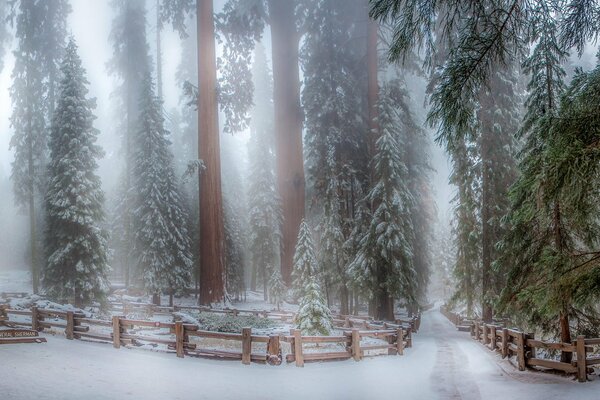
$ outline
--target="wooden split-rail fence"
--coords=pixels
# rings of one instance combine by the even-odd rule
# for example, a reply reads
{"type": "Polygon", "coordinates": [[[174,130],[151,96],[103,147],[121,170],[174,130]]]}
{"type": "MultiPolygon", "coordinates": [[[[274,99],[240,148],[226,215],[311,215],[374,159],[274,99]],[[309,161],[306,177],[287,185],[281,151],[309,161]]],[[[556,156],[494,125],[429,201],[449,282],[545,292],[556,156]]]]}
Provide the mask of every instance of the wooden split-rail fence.
{"type": "Polygon", "coordinates": [[[504,358],[516,357],[518,370],[524,371],[528,367],[538,367],[575,374],[579,382],[586,382],[588,369],[600,363],[600,356],[592,354],[595,346],[600,346],[600,338],[587,338],[581,335],[574,341],[570,343],[536,340],[534,333],[527,333],[506,327],[506,321],[497,321],[491,324],[476,320],[470,320],[448,310],[441,306],[440,311],[460,330],[469,331],[472,338],[480,342],[491,350],[498,352],[504,358]],[[542,349],[552,351],[568,352],[574,355],[570,364],[553,359],[545,358],[535,349],[542,349]]]}
{"type": "MultiPolygon", "coordinates": [[[[295,313],[283,311],[261,310],[242,309],[229,307],[217,309],[204,306],[183,306],[179,305],[171,306],[158,306],[153,304],[140,302],[121,301],[109,303],[111,311],[125,315],[133,313],[143,313],[150,316],[155,315],[171,315],[177,312],[186,312],[190,311],[229,315],[236,316],[255,316],[290,323],[294,322],[295,313]]],[[[386,326],[393,328],[399,325],[408,326],[412,332],[417,332],[420,327],[421,317],[420,312],[417,315],[403,318],[398,318],[392,323],[375,324],[372,317],[367,316],[334,314],[333,319],[334,326],[347,328],[356,327],[364,329],[385,329],[386,326]]]]}
{"type": "Polygon", "coordinates": [[[90,318],[81,313],[72,311],[59,311],[34,307],[29,310],[19,310],[11,309],[6,305],[0,305],[0,326],[17,327],[28,327],[37,331],[56,328],[63,329],[66,338],[70,340],[76,339],[112,343],[115,348],[123,346],[145,344],[166,346],[169,352],[174,352],[178,357],[191,356],[216,359],[239,360],[245,365],[252,362],[280,365],[285,357],[286,362],[295,362],[296,366],[303,366],[304,362],[353,359],[358,361],[375,350],[387,350],[388,355],[402,355],[405,348],[412,346],[412,337],[413,327],[417,330],[420,323],[420,316],[410,319],[411,325],[394,324],[390,323],[377,324],[365,317],[359,318],[347,316],[343,319],[335,319],[336,323],[343,326],[343,336],[303,336],[299,330],[292,329],[289,335],[255,335],[250,328],[243,328],[240,333],[226,333],[200,330],[198,326],[181,321],[171,322],[162,322],[130,319],[125,316],[113,316],[111,320],[105,320],[90,318]],[[202,348],[196,339],[238,342],[240,350],[230,350],[202,348]],[[322,351],[315,352],[307,351],[305,344],[314,344],[318,346],[327,343],[338,343],[342,345],[339,351],[326,352],[322,351]],[[363,338],[374,338],[381,339],[380,343],[360,343],[363,338]],[[290,353],[282,356],[282,343],[289,343],[290,353]],[[10,316],[20,316],[11,320],[10,316]]]}

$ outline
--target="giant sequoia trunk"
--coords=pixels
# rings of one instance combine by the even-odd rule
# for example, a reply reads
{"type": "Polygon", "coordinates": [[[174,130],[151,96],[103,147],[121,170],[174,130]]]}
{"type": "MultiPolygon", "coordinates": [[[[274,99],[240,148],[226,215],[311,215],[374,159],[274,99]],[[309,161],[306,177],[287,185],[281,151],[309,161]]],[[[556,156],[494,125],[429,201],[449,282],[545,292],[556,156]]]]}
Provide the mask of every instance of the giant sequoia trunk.
{"type": "Polygon", "coordinates": [[[213,0],[197,0],[197,34],[198,56],[198,150],[199,158],[204,162],[204,169],[199,172],[200,250],[200,289],[199,304],[206,305],[224,300],[224,225],[221,183],[220,148],[218,120],[215,44],[213,12],[213,0]]]}
{"type": "Polygon", "coordinates": [[[271,25],[273,77],[274,83],[274,98],[276,153],[277,187],[281,199],[283,220],[281,251],[281,270],[283,278],[287,285],[291,285],[291,274],[293,266],[293,257],[300,223],[304,216],[305,208],[305,183],[303,161],[302,122],[302,115],[300,105],[300,87],[298,57],[299,39],[296,29],[294,10],[295,0],[268,0],[271,25]]]}

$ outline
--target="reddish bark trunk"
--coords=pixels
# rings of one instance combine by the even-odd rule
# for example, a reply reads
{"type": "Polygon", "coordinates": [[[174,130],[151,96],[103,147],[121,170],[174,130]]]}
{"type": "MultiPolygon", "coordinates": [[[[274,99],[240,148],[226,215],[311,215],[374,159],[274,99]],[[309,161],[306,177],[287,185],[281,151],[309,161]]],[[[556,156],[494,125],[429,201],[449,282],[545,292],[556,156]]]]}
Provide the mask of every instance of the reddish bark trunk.
{"type": "MultiPolygon", "coordinates": [[[[571,343],[571,338],[569,321],[568,312],[565,310],[560,313],[559,319],[560,329],[560,334],[561,342],[566,343],[571,343]]],[[[571,363],[572,357],[572,352],[563,351],[561,354],[561,362],[571,363]]]]}
{"type": "Polygon", "coordinates": [[[290,286],[294,252],[300,223],[304,217],[305,207],[305,182],[303,160],[302,125],[302,115],[300,105],[300,88],[298,58],[299,38],[296,29],[294,10],[294,0],[269,0],[269,9],[271,24],[272,50],[274,89],[274,98],[276,153],[277,184],[282,206],[283,221],[281,251],[281,270],[284,281],[290,286]]]}
{"type": "Polygon", "coordinates": [[[377,119],[378,114],[377,105],[379,88],[378,83],[378,54],[377,50],[378,36],[378,26],[376,21],[369,19],[368,26],[367,58],[368,78],[367,96],[368,102],[369,128],[370,131],[368,137],[368,149],[370,158],[371,160],[375,153],[375,143],[379,135],[379,125],[377,119]]]}
{"type": "Polygon", "coordinates": [[[224,300],[224,237],[219,134],[217,100],[216,62],[213,11],[213,0],[197,0],[198,85],[199,90],[198,103],[198,153],[206,168],[199,173],[200,200],[199,204],[200,220],[200,289],[199,304],[206,305],[224,300]]]}

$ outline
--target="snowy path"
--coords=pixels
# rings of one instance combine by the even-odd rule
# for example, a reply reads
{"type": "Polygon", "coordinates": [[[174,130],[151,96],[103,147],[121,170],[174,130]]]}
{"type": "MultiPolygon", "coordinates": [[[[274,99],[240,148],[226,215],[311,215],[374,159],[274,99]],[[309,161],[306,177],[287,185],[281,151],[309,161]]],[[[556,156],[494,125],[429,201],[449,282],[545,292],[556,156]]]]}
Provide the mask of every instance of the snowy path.
{"type": "Polygon", "coordinates": [[[236,362],[203,360],[191,358],[177,359],[174,355],[128,349],[115,350],[108,345],[72,341],[47,335],[48,344],[0,346],[0,399],[142,399],[302,399],[307,400],[328,399],[367,399],[380,398],[422,400],[436,399],[445,400],[463,399],[472,400],[508,399],[512,400],[561,399],[580,400],[600,398],[600,381],[578,384],[566,378],[533,372],[519,372],[474,341],[466,333],[458,332],[436,309],[423,315],[421,330],[414,338],[414,347],[407,350],[404,356],[371,358],[357,363],[353,361],[308,364],[303,368],[296,368],[293,364],[276,367],[260,365],[244,366],[236,362]]]}

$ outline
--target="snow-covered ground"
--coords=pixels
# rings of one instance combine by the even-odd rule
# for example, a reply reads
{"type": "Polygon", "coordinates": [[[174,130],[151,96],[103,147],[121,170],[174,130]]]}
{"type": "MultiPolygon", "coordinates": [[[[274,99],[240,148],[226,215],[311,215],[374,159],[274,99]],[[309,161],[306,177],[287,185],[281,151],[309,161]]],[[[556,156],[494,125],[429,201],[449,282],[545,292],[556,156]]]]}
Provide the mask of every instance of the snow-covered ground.
{"type": "Polygon", "coordinates": [[[424,314],[420,331],[414,338],[414,346],[403,355],[366,359],[358,363],[351,361],[308,364],[302,369],[290,364],[277,367],[256,364],[245,366],[238,362],[197,359],[189,357],[177,359],[175,355],[122,348],[117,350],[107,345],[65,340],[62,336],[45,335],[49,343],[0,346],[0,399],[26,399],[190,399],[345,399],[397,398],[418,400],[441,399],[487,399],[535,400],[596,399],[600,390],[600,380],[581,384],[564,377],[528,371],[520,372],[473,340],[466,333],[458,332],[436,309],[424,314]]]}

